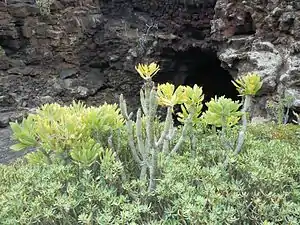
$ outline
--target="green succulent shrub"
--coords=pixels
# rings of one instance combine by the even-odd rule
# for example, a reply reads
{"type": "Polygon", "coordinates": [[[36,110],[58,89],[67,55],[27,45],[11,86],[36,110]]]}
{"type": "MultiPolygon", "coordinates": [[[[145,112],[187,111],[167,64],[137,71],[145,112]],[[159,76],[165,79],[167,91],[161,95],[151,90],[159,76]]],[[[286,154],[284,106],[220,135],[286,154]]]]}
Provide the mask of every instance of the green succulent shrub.
{"type": "Polygon", "coordinates": [[[189,153],[178,155],[168,161],[164,161],[164,176],[157,188],[159,201],[165,211],[164,217],[177,222],[176,224],[262,224],[266,221],[275,224],[298,224],[300,220],[300,203],[299,199],[300,189],[299,167],[300,163],[299,148],[289,143],[273,140],[269,142],[257,139],[250,134],[245,141],[244,150],[236,157],[232,154],[227,165],[223,163],[229,152],[216,141],[216,134],[207,136],[198,143],[196,156],[189,153]]]}
{"type": "Polygon", "coordinates": [[[0,224],[6,225],[23,224],[65,224],[126,224],[134,222],[139,225],[143,220],[143,214],[149,211],[149,206],[145,205],[140,202],[132,200],[126,193],[120,193],[121,183],[119,179],[120,175],[119,166],[116,162],[104,159],[103,164],[108,168],[101,168],[96,174],[87,169],[79,170],[73,165],[44,164],[44,165],[19,164],[11,166],[0,166],[1,183],[0,184],[0,224]]]}
{"type": "Polygon", "coordinates": [[[109,146],[108,140],[114,132],[118,133],[123,126],[124,120],[117,105],[104,104],[98,107],[87,107],[81,102],[74,102],[69,106],[62,106],[56,103],[44,105],[38,109],[36,114],[31,114],[20,123],[16,122],[10,123],[13,133],[13,138],[19,142],[10,148],[15,151],[20,151],[26,148],[34,147],[38,150],[25,156],[31,163],[51,163],[59,161],[65,163],[72,161],[88,166],[95,162],[99,157],[109,146]]]}
{"type": "Polygon", "coordinates": [[[299,139],[297,135],[300,125],[283,125],[271,124],[255,125],[247,123],[247,114],[251,108],[251,99],[261,87],[260,76],[251,73],[234,82],[243,98],[243,103],[235,102],[224,97],[214,98],[207,104],[208,110],[200,117],[202,110],[203,93],[201,87],[175,86],[170,83],[155,85],[151,78],[160,70],[156,62],[149,65],[139,65],[135,68],[145,82],[140,92],[141,108],[137,110],[135,120],[132,113],[127,112],[127,104],[122,94],[120,98],[120,105],[112,104],[104,104],[98,107],[88,107],[79,102],[68,106],[61,106],[57,104],[47,104],[38,109],[37,114],[31,114],[20,123],[11,123],[14,138],[18,143],[10,147],[17,152],[30,147],[35,147],[36,151],[27,155],[26,162],[17,162],[11,165],[0,166],[0,224],[139,224],[265,224],[300,224],[300,168],[299,139]],[[182,110],[177,116],[182,125],[174,128],[172,117],[173,108],[179,104],[182,110]],[[158,106],[165,107],[167,112],[165,120],[158,120],[157,111],[158,106]],[[206,126],[222,127],[220,132],[206,126]],[[240,118],[243,123],[239,125],[240,118]]]}
{"type": "Polygon", "coordinates": [[[120,106],[122,114],[126,121],[126,126],[128,134],[128,143],[134,160],[140,173],[139,178],[146,183],[148,183],[148,192],[154,192],[160,175],[158,160],[158,155],[162,153],[170,156],[176,153],[180,148],[189,135],[193,135],[193,126],[197,122],[197,118],[201,113],[203,97],[202,88],[196,85],[192,88],[187,86],[180,86],[176,88],[173,84],[168,83],[155,85],[151,78],[161,69],[155,62],[150,64],[140,64],[135,67],[140,76],[145,80],[144,84],[140,91],[140,96],[141,108],[138,109],[136,116],[136,121],[132,120],[133,113],[128,113],[126,101],[122,94],[120,97],[120,106]],[[157,114],[158,106],[167,107],[167,114],[165,119],[162,123],[163,130],[157,132],[155,128],[155,122],[158,121],[157,114]],[[176,129],[173,124],[172,113],[175,105],[181,105],[183,112],[178,114],[179,120],[183,122],[181,129],[176,129]]]}
{"type": "Polygon", "coordinates": [[[222,95],[221,97],[213,99],[210,102],[206,103],[206,104],[208,108],[206,112],[204,112],[203,116],[202,116],[205,123],[216,127],[220,127],[224,128],[231,127],[237,124],[239,121],[242,114],[239,110],[241,105],[238,101],[233,101],[230,99],[226,98],[222,95]]]}
{"type": "Polygon", "coordinates": [[[254,135],[250,132],[245,140],[244,149],[238,156],[231,154],[225,166],[224,161],[228,155],[228,151],[217,141],[217,134],[211,132],[197,142],[195,154],[187,150],[170,158],[163,154],[158,157],[160,168],[161,177],[154,192],[148,193],[139,188],[143,185],[137,178],[122,180],[122,164],[115,158],[108,155],[102,158],[101,166],[96,170],[92,170],[85,168],[80,169],[76,164],[63,165],[57,164],[20,164],[0,166],[0,174],[1,178],[0,189],[0,212],[1,224],[151,224],[268,224],[300,224],[300,180],[299,175],[300,161],[299,148],[292,143],[275,140],[267,141],[261,137],[254,135]]]}

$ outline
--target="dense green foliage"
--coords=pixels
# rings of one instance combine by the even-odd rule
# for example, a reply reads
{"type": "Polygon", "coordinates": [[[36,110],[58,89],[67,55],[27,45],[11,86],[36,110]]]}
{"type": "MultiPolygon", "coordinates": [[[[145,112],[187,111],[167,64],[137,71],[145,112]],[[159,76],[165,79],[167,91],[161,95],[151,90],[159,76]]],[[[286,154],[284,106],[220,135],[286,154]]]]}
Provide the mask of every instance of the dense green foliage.
{"type": "Polygon", "coordinates": [[[198,144],[194,155],[185,150],[170,159],[161,155],[159,163],[162,176],[155,192],[150,194],[143,187],[142,183],[135,179],[129,179],[125,182],[122,181],[122,165],[109,157],[103,158],[102,163],[96,170],[81,168],[77,165],[69,165],[65,166],[56,164],[44,165],[17,164],[13,166],[0,166],[1,181],[0,186],[0,212],[1,224],[152,224],[262,224],[267,221],[277,224],[300,224],[300,167],[299,140],[268,139],[265,135],[257,136],[257,128],[260,132],[271,129],[275,132],[287,132],[298,127],[291,125],[277,129],[271,125],[262,125],[249,130],[244,151],[236,157],[229,153],[229,163],[225,166],[224,162],[229,152],[218,141],[218,136],[214,133],[198,134],[204,136],[198,144]]]}
{"type": "Polygon", "coordinates": [[[300,126],[289,124],[247,124],[247,113],[251,108],[251,99],[262,85],[258,75],[250,74],[234,83],[244,99],[243,103],[233,101],[224,97],[216,98],[207,103],[208,109],[201,117],[203,95],[201,87],[175,86],[169,83],[156,86],[150,79],[160,70],[157,64],[140,65],[135,68],[145,81],[140,93],[141,106],[133,120],[133,113],[128,113],[125,99],[120,95],[120,108],[116,105],[104,104],[98,107],[87,107],[79,102],[66,107],[55,104],[46,104],[39,109],[36,114],[31,114],[20,123],[11,123],[13,138],[19,142],[12,146],[12,150],[19,151],[29,147],[35,147],[36,151],[27,155],[24,160],[13,164],[0,166],[0,225],[29,224],[102,224],[242,224],[300,224],[300,126]],[[173,126],[172,113],[175,105],[180,105],[182,110],[177,116],[182,125],[177,127],[173,126]],[[157,109],[159,105],[168,108],[165,120],[158,120],[157,109]],[[243,123],[238,125],[242,117],[243,123]]]}
{"type": "Polygon", "coordinates": [[[13,131],[13,137],[20,142],[10,147],[12,149],[18,151],[28,147],[37,147],[37,152],[32,153],[27,156],[30,162],[34,162],[38,163],[45,162],[62,161],[65,163],[72,160],[82,164],[88,165],[94,162],[97,157],[101,154],[108,145],[105,141],[117,130],[123,126],[124,120],[117,105],[104,104],[99,107],[87,107],[81,103],[77,103],[73,102],[71,106],[61,106],[57,104],[46,104],[39,109],[36,114],[31,114],[20,123],[11,123],[11,127],[13,131]],[[103,145],[99,145],[100,141],[103,145]]]}

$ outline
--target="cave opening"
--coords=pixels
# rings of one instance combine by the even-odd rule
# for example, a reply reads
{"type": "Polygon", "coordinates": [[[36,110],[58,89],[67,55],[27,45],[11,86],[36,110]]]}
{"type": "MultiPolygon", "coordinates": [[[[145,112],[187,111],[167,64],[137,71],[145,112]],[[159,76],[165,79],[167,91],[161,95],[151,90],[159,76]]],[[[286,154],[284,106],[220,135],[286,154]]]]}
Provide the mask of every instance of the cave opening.
{"type": "Polygon", "coordinates": [[[161,83],[169,82],[175,84],[176,86],[181,85],[185,85],[194,86],[195,83],[203,88],[204,97],[203,112],[207,109],[204,103],[209,101],[216,96],[224,96],[233,100],[242,100],[232,82],[233,79],[229,72],[221,66],[221,61],[217,58],[217,53],[213,50],[197,48],[190,48],[186,50],[177,52],[171,49],[165,49],[161,52],[162,62],[160,63],[162,69],[158,76],[155,77],[154,82],[161,83]]]}

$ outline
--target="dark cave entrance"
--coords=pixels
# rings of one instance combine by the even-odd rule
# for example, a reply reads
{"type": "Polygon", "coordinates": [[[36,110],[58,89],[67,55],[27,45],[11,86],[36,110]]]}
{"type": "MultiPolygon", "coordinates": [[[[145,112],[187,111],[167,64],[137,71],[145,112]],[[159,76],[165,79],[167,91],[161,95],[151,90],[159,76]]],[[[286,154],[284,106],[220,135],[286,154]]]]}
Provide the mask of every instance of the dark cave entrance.
{"type": "MultiPolygon", "coordinates": [[[[232,83],[233,78],[228,71],[221,67],[221,63],[217,56],[216,52],[212,50],[204,50],[200,48],[190,48],[184,51],[177,52],[171,49],[166,49],[160,53],[162,60],[161,65],[162,71],[155,77],[154,81],[158,83],[171,82],[176,85],[187,85],[192,86],[195,84],[202,86],[205,97],[204,99],[204,103],[209,101],[216,96],[224,96],[233,100],[241,100],[235,87],[232,83]]],[[[205,103],[203,110],[206,111],[205,103]]]]}

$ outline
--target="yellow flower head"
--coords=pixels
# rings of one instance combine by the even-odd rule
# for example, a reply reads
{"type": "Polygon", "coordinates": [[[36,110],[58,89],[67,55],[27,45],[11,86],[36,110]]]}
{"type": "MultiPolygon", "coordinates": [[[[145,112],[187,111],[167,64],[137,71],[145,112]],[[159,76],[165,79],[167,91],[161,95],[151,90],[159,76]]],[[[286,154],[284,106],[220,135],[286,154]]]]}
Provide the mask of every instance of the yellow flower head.
{"type": "Polygon", "coordinates": [[[159,84],[157,88],[158,104],[164,106],[172,107],[178,104],[181,104],[186,100],[185,95],[185,87],[183,86],[179,86],[176,90],[174,85],[169,83],[164,83],[166,84],[159,84]]]}
{"type": "Polygon", "coordinates": [[[236,87],[241,96],[250,95],[254,96],[258,91],[259,91],[262,86],[262,82],[260,76],[257,74],[253,73],[249,73],[244,76],[232,82],[236,87]]]}
{"type": "Polygon", "coordinates": [[[148,64],[150,65],[144,64],[139,64],[136,66],[135,67],[136,70],[144,80],[150,80],[160,69],[158,64],[157,66],[157,64],[153,62],[154,63],[148,64]]]}

